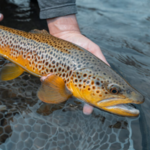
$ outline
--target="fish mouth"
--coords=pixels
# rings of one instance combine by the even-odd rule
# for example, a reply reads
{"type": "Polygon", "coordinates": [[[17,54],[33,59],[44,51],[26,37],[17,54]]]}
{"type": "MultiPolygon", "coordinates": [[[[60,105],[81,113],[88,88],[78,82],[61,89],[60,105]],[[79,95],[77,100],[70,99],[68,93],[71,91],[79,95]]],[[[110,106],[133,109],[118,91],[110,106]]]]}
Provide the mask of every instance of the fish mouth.
{"type": "Polygon", "coordinates": [[[140,112],[138,112],[140,111],[132,106],[130,105],[132,104],[119,104],[117,105],[105,107],[100,108],[108,112],[116,114],[121,116],[134,117],[138,116],[140,112]]]}
{"type": "Polygon", "coordinates": [[[120,97],[122,98],[118,97],[116,97],[104,99],[97,102],[98,105],[102,107],[115,106],[113,105],[124,104],[132,103],[136,104],[140,104],[144,102],[145,99],[142,95],[138,98],[133,98],[135,99],[131,98],[120,97]]]}
{"type": "Polygon", "coordinates": [[[140,97],[138,98],[140,99],[137,99],[133,100],[135,99],[123,98],[110,98],[99,101],[97,103],[101,109],[102,109],[111,113],[112,113],[123,116],[135,117],[139,115],[140,111],[139,113],[139,110],[138,110],[131,105],[131,103],[138,104],[140,104],[144,102],[144,97],[142,96],[140,97]]]}

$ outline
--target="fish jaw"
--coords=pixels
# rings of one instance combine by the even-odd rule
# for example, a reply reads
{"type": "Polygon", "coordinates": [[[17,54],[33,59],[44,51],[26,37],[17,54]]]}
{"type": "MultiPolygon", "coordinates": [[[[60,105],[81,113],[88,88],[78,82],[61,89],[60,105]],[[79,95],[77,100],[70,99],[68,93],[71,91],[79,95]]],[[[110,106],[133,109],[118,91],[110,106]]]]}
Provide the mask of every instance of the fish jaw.
{"type": "Polygon", "coordinates": [[[140,113],[138,109],[136,109],[133,107],[126,104],[118,104],[120,105],[116,105],[107,107],[104,107],[100,108],[106,111],[117,115],[131,117],[137,117],[139,114],[140,113]]]}
{"type": "Polygon", "coordinates": [[[109,98],[107,99],[103,99],[105,100],[98,101],[97,105],[101,107],[106,107],[113,106],[121,104],[128,104],[129,103],[140,104],[144,102],[144,96],[140,101],[136,100],[138,101],[135,100],[135,102],[133,99],[125,98],[114,98],[110,99],[109,98]]]}
{"type": "MultiPolygon", "coordinates": [[[[111,99],[101,100],[103,101],[99,102],[96,104],[95,105],[99,108],[106,111],[117,115],[130,117],[134,117],[138,116],[140,112],[138,112],[140,111],[128,105],[130,103],[140,104],[133,101],[130,99],[126,98],[122,99],[113,98],[111,99]]],[[[144,96],[143,98],[143,103],[144,101],[144,96]]],[[[140,103],[142,103],[141,101],[140,103]]]]}
{"type": "Polygon", "coordinates": [[[143,95],[142,95],[136,91],[132,92],[129,97],[129,94],[127,98],[127,95],[125,95],[119,98],[120,97],[116,97],[105,99],[102,100],[97,102],[97,107],[98,107],[108,112],[116,114],[122,116],[134,117],[138,116],[140,112],[136,109],[128,105],[130,103],[139,104],[143,103],[145,99],[143,95]]]}

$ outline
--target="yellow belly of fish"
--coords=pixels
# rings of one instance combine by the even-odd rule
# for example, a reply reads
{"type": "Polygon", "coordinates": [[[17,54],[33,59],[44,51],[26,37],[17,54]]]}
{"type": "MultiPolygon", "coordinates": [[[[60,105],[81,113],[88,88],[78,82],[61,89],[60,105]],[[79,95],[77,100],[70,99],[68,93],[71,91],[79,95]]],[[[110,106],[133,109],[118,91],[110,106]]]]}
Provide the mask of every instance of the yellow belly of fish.
{"type": "MultiPolygon", "coordinates": [[[[40,75],[38,70],[32,62],[32,65],[30,65],[30,62],[27,58],[25,59],[24,60],[23,55],[18,54],[14,56],[13,54],[12,56],[12,50],[9,46],[1,47],[0,45],[0,55],[6,59],[7,59],[12,62],[23,68],[25,71],[30,73],[38,77],[41,77],[41,75],[40,75]],[[32,69],[35,68],[35,70],[32,69]]],[[[14,50],[13,50],[14,52],[16,51],[14,50]]]]}

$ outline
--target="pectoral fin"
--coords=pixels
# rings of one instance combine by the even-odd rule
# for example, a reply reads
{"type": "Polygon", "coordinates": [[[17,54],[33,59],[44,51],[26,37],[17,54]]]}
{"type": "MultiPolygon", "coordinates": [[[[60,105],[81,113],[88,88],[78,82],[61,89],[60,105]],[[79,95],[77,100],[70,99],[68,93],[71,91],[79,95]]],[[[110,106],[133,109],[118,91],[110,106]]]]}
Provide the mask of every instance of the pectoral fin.
{"type": "Polygon", "coordinates": [[[54,103],[52,104],[60,103],[67,100],[68,98],[72,96],[72,94],[66,87],[63,79],[57,76],[52,74],[53,75],[49,75],[45,77],[42,77],[42,84],[37,94],[40,100],[41,100],[47,103],[54,103]]]}
{"type": "Polygon", "coordinates": [[[2,69],[0,75],[0,79],[3,81],[11,80],[16,78],[21,75],[24,71],[21,67],[17,65],[12,63],[9,63],[5,65],[2,69]]]}
{"type": "Polygon", "coordinates": [[[43,30],[34,29],[30,31],[30,33],[39,34],[50,35],[47,31],[43,29],[43,30]]]}

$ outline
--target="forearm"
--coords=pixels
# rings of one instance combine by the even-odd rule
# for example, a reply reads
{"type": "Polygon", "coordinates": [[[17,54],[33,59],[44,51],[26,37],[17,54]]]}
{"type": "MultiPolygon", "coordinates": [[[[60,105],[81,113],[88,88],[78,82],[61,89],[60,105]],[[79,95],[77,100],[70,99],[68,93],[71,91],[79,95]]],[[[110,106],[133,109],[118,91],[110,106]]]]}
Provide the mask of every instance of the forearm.
{"type": "Polygon", "coordinates": [[[39,5],[40,9],[40,18],[43,19],[53,18],[57,17],[64,16],[72,14],[75,14],[77,11],[76,7],[75,0],[58,0],[60,1],[56,0],[38,0],[39,5]]]}
{"type": "Polygon", "coordinates": [[[47,22],[50,34],[55,35],[59,34],[63,32],[68,32],[66,31],[71,32],[76,32],[80,33],[80,30],[78,25],[77,20],[75,15],[66,15],[68,16],[64,16],[55,18],[47,19],[47,22]]]}

